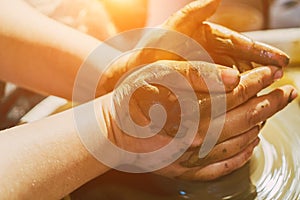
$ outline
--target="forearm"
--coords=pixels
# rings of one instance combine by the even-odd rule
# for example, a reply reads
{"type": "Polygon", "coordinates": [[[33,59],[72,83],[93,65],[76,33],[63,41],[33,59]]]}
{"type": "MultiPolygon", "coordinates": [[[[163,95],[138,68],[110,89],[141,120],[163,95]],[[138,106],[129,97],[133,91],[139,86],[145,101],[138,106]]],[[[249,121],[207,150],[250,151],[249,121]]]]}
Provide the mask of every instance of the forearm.
{"type": "MultiPolygon", "coordinates": [[[[34,123],[23,125],[0,132],[0,193],[1,199],[18,199],[21,197],[25,199],[58,199],[70,193],[88,181],[106,172],[109,168],[94,158],[85,147],[80,139],[78,119],[76,112],[84,112],[84,107],[79,106],[77,111],[69,110],[34,123]]],[[[85,130],[82,134],[90,134],[91,127],[99,124],[89,124],[89,120],[83,127],[81,126],[80,131],[85,130]]],[[[100,146],[106,141],[96,141],[98,151],[105,151],[104,146],[100,146]]],[[[101,127],[106,127],[105,120],[100,117],[96,119],[101,127]]],[[[97,107],[102,111],[102,99],[97,99],[97,107]]],[[[104,138],[108,137],[103,131],[104,138]]],[[[84,114],[81,119],[86,119],[84,114]]],[[[107,98],[105,96],[100,98],[107,98]]]]}
{"type": "Polygon", "coordinates": [[[21,0],[14,0],[8,1],[2,0],[0,3],[0,20],[1,24],[0,31],[0,80],[13,82],[19,85],[33,90],[63,97],[71,100],[74,81],[77,71],[92,50],[96,48],[99,43],[96,39],[57,22],[43,15],[36,11],[21,0]]]}

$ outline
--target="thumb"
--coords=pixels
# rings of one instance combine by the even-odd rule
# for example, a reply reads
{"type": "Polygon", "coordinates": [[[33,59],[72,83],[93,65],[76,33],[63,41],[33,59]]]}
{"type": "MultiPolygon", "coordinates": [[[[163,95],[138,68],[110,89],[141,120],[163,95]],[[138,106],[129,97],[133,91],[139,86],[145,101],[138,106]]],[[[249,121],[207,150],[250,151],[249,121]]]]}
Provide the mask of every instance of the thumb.
{"type": "Polygon", "coordinates": [[[194,30],[205,20],[215,13],[216,10],[221,0],[198,0],[190,3],[172,15],[163,25],[163,27],[175,30],[188,35],[194,30]]]}

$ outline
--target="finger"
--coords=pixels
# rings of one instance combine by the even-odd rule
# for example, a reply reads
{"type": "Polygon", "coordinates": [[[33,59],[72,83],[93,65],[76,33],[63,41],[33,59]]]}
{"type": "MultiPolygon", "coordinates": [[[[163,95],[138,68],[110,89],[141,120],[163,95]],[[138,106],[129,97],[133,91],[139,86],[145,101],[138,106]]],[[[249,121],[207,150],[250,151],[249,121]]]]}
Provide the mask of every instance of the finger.
{"type": "Polygon", "coordinates": [[[225,141],[216,145],[212,150],[207,156],[203,158],[199,158],[199,147],[195,149],[192,149],[193,153],[188,159],[187,161],[181,163],[183,166],[188,167],[192,167],[199,166],[203,167],[212,163],[220,162],[221,161],[230,158],[244,150],[247,146],[255,140],[256,140],[259,133],[260,127],[256,126],[247,132],[225,141]]]}
{"type": "MultiPolygon", "coordinates": [[[[287,85],[276,89],[268,94],[258,97],[251,99],[247,102],[239,107],[230,111],[226,115],[225,123],[220,137],[219,142],[227,140],[229,138],[233,137],[250,129],[257,124],[266,120],[286,106],[294,99],[297,97],[297,91],[291,86],[287,85]]],[[[215,120],[219,120],[218,118],[215,120]]]]}
{"type": "Polygon", "coordinates": [[[257,146],[259,142],[259,138],[258,138],[254,141],[245,149],[240,153],[228,159],[215,163],[209,165],[203,168],[199,167],[192,168],[179,176],[176,178],[191,180],[197,180],[206,181],[213,180],[226,175],[240,168],[246,164],[250,159],[253,151],[256,146],[257,146]]]}
{"type": "Polygon", "coordinates": [[[190,3],[180,10],[171,16],[163,25],[164,27],[172,29],[188,35],[193,31],[196,30],[201,23],[215,13],[219,4],[222,0],[198,0],[190,3]]]}
{"type": "Polygon", "coordinates": [[[251,98],[257,95],[258,92],[272,84],[276,80],[280,78],[283,74],[282,70],[276,67],[271,66],[269,67],[261,67],[253,69],[242,74],[239,85],[235,88],[232,92],[224,94],[220,93],[214,93],[216,94],[211,93],[209,94],[197,93],[198,98],[202,100],[199,103],[200,108],[202,116],[205,116],[213,114],[212,118],[224,113],[224,109],[219,109],[218,106],[224,105],[224,101],[226,101],[225,107],[227,111],[232,109],[244,103],[251,98]],[[211,113],[213,106],[215,111],[216,112],[211,113]]]}
{"type": "Polygon", "coordinates": [[[228,95],[227,94],[227,99],[228,105],[227,103],[228,110],[230,110],[244,103],[251,98],[256,96],[261,90],[269,86],[275,81],[283,77],[283,71],[280,69],[276,67],[272,66],[268,66],[266,67],[262,67],[256,68],[250,71],[248,71],[242,74],[240,84],[235,88],[233,92],[228,95]]]}
{"type": "Polygon", "coordinates": [[[271,65],[279,67],[285,67],[289,62],[289,57],[285,53],[278,49],[274,47],[258,42],[256,42],[245,36],[241,34],[216,24],[208,22],[204,22],[202,26],[199,26],[199,31],[192,37],[197,41],[207,50],[217,63],[223,65],[228,66],[230,63],[234,65],[239,68],[239,60],[254,62],[263,65],[271,65]],[[228,56],[233,60],[225,59],[220,59],[217,57],[225,55],[228,56]]]}
{"type": "Polygon", "coordinates": [[[189,90],[190,84],[195,91],[208,93],[221,92],[223,93],[232,91],[238,84],[240,79],[239,73],[237,70],[222,66],[200,61],[186,62],[188,61],[171,61],[168,60],[164,61],[157,61],[129,74],[118,87],[119,93],[131,93],[127,90],[135,90],[138,88],[142,88],[142,90],[136,91],[141,93],[136,96],[144,97],[144,94],[155,95],[153,94],[166,95],[161,91],[170,86],[177,89],[189,90]],[[183,84],[183,82],[187,81],[189,84],[183,84]],[[159,87],[160,84],[164,87],[159,87]]]}
{"type": "MultiPolygon", "coordinates": [[[[179,89],[188,89],[183,86],[178,79],[169,69],[175,70],[184,76],[189,82],[195,91],[208,93],[221,92],[223,93],[231,91],[238,85],[240,78],[239,73],[237,70],[222,66],[211,63],[200,61],[159,61],[153,64],[158,66],[160,71],[155,74],[158,78],[160,73],[163,77],[165,75],[164,80],[172,81],[172,86],[179,89]]],[[[154,70],[149,68],[149,70],[154,70]]]]}

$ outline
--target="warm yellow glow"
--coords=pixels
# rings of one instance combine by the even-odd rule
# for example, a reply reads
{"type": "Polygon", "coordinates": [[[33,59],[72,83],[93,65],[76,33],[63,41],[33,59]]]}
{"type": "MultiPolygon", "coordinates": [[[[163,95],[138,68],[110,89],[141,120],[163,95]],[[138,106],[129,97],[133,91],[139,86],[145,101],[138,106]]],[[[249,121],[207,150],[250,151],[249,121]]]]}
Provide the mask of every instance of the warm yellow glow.
{"type": "Polygon", "coordinates": [[[147,14],[147,0],[101,0],[105,6],[114,22],[119,30],[120,31],[128,30],[134,28],[139,28],[145,26],[146,22],[147,14]]]}

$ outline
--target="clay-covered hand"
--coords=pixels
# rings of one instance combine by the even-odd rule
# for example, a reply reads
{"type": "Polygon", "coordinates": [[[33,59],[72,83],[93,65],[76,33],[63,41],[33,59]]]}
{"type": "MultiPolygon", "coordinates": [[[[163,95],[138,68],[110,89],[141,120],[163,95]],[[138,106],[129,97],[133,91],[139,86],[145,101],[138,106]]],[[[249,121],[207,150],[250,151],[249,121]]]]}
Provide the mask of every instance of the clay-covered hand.
{"type": "Polygon", "coordinates": [[[215,62],[227,66],[233,66],[239,69],[239,71],[243,72],[259,65],[271,65],[279,67],[283,67],[287,65],[289,61],[289,57],[283,52],[278,49],[263,43],[255,41],[239,33],[217,24],[205,21],[214,14],[221,0],[197,0],[189,4],[169,18],[162,27],[181,32],[196,40],[200,44],[209,52],[215,62]]]}
{"type": "Polygon", "coordinates": [[[142,36],[136,48],[140,50],[126,56],[113,64],[103,75],[101,87],[99,87],[99,94],[103,94],[112,90],[116,83],[124,73],[139,66],[151,63],[160,60],[200,60],[215,63],[229,67],[237,68],[241,72],[246,71],[258,66],[266,66],[271,65],[281,68],[287,65],[289,61],[289,57],[283,52],[278,49],[262,43],[254,41],[243,35],[219,25],[206,21],[216,10],[221,0],[198,0],[192,2],[177,12],[170,16],[168,20],[158,28],[151,30],[147,29],[144,34],[141,33],[142,36]],[[195,42],[202,48],[202,52],[199,52],[199,48],[195,47],[195,42]]]}
{"type": "MultiPolygon", "coordinates": [[[[113,108],[104,108],[108,130],[108,137],[116,145],[128,151],[143,154],[151,152],[158,152],[166,146],[172,145],[173,140],[177,142],[175,147],[163,152],[157,157],[149,158],[149,162],[143,163],[138,167],[149,167],[154,159],[154,165],[170,159],[169,165],[155,170],[159,174],[166,176],[194,180],[211,180],[227,174],[243,166],[250,158],[253,150],[259,141],[258,134],[261,126],[264,121],[287,105],[296,95],[294,88],[286,85],[258,98],[256,94],[282,76],[282,71],[277,67],[259,67],[239,75],[237,70],[205,62],[167,61],[158,61],[140,69],[127,76],[116,88],[112,95],[110,106],[114,104],[113,108]],[[216,142],[205,146],[214,145],[200,159],[199,151],[204,144],[206,137],[216,142]],[[208,128],[213,125],[213,129],[208,128]]],[[[138,155],[136,163],[140,162],[138,155]]]]}

